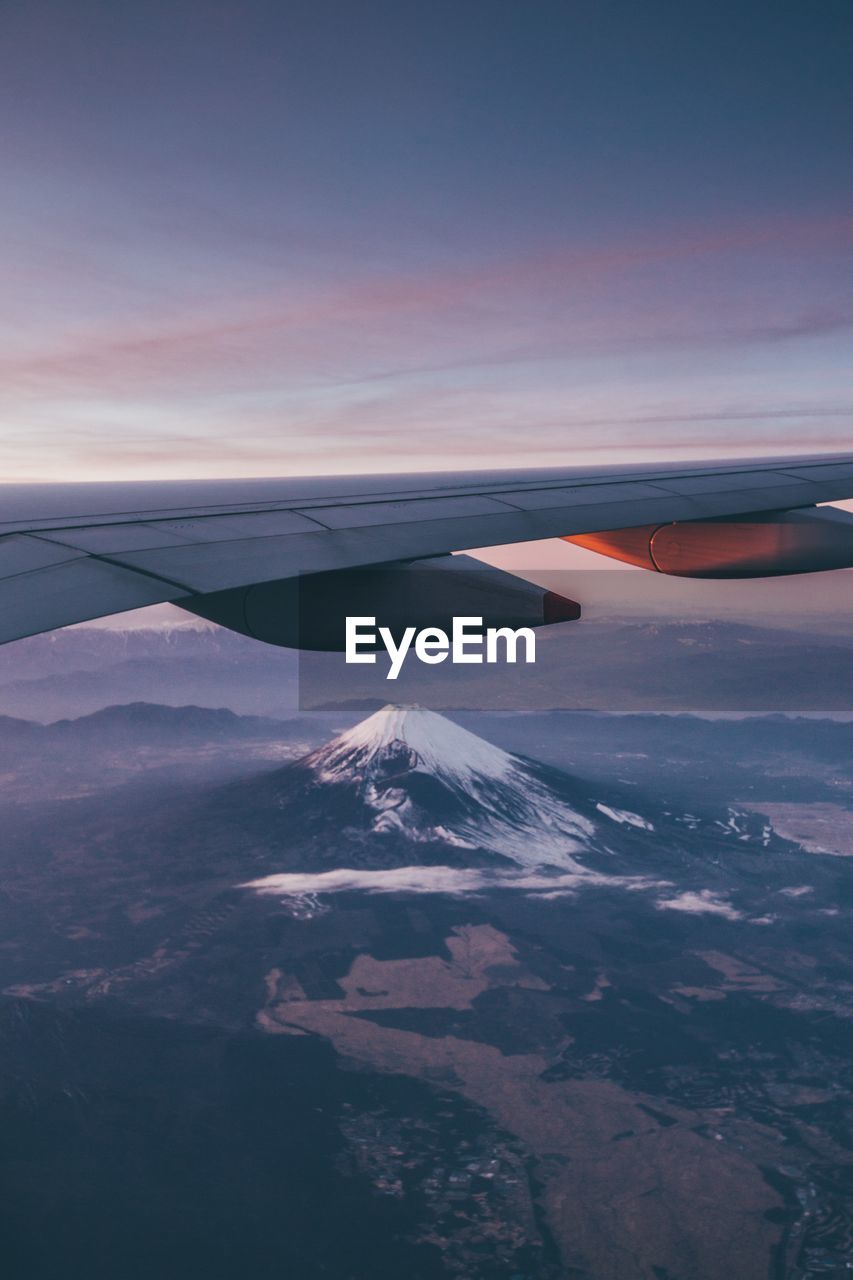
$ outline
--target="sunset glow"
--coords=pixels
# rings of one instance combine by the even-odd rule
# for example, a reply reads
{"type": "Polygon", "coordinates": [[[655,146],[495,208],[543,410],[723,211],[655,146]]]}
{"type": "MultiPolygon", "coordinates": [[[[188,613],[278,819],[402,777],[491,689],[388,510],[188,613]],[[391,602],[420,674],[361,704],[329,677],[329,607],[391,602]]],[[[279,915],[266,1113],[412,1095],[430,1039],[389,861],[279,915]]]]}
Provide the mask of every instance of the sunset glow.
{"type": "Polygon", "coordinates": [[[39,0],[6,8],[0,24],[0,94],[16,125],[3,136],[4,199],[1,213],[4,301],[0,350],[0,462],[7,480],[299,474],[583,462],[844,448],[850,440],[851,223],[843,5],[822,6],[823,20],[786,5],[765,22],[755,12],[641,11],[542,3],[533,22],[526,6],[337,4],[69,5],[39,0]]]}

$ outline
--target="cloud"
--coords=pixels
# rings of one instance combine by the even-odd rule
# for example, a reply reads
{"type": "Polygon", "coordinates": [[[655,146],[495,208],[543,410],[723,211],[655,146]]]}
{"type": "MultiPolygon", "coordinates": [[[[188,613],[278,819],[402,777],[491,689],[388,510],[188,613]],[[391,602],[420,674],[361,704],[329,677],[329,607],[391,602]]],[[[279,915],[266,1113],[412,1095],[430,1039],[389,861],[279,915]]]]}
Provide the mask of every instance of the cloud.
{"type": "MultiPolygon", "coordinates": [[[[419,259],[345,256],[333,272],[306,258],[255,275],[236,262],[207,280],[201,258],[187,280],[170,288],[161,282],[142,297],[105,262],[102,287],[79,288],[79,266],[54,258],[44,279],[24,273],[15,283],[14,320],[0,351],[0,464],[10,478],[280,474],[478,466],[486,448],[494,465],[605,461],[617,450],[622,458],[767,450],[843,448],[852,407],[836,336],[853,323],[837,259],[850,241],[849,221],[831,217],[806,221],[769,220],[714,229],[682,227],[665,236],[537,247],[508,258],[419,259]]],[[[97,244],[86,246],[85,273],[97,275],[97,244]]]]}
{"type": "Polygon", "coordinates": [[[732,921],[743,919],[742,914],[723,898],[708,890],[701,890],[697,892],[687,891],[665,899],[659,899],[656,905],[659,909],[672,910],[692,914],[715,914],[732,921]]]}
{"type": "MultiPolygon", "coordinates": [[[[149,387],[173,388],[237,387],[262,376],[316,387],[449,373],[455,370],[563,359],[591,352],[624,352],[626,347],[776,341],[835,333],[853,324],[834,270],[806,276],[806,297],[788,256],[827,246],[846,249],[851,237],[847,220],[830,217],[824,221],[755,223],[713,231],[685,228],[663,237],[591,246],[555,246],[500,260],[375,269],[368,275],[350,263],[347,275],[332,284],[324,274],[287,273],[274,287],[259,292],[239,279],[214,297],[164,295],[140,309],[136,297],[123,316],[113,303],[103,321],[76,322],[62,307],[59,322],[8,343],[0,361],[3,384],[38,394],[61,385],[67,394],[149,387]]],[[[34,288],[44,317],[43,287],[34,288]]],[[[25,288],[17,309],[26,314],[25,288]]]]}
{"type": "Polygon", "coordinates": [[[484,868],[457,868],[445,866],[415,866],[376,870],[341,868],[321,873],[286,873],[274,874],[239,886],[262,894],[289,897],[347,892],[432,894],[439,893],[457,896],[493,890],[510,890],[554,896],[570,893],[591,886],[644,890],[663,887],[667,883],[640,876],[627,877],[609,876],[586,870],[565,873],[496,871],[484,868]]]}

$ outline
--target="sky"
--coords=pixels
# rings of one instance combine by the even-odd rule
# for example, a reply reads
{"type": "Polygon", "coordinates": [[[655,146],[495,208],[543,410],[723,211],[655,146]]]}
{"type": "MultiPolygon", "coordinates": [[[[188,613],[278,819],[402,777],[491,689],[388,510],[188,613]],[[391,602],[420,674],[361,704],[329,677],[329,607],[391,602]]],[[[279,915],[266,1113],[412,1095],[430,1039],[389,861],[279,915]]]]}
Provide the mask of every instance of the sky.
{"type": "Polygon", "coordinates": [[[35,480],[338,473],[624,461],[842,449],[851,446],[853,302],[853,9],[848,0],[688,3],[671,0],[276,0],[124,0],[4,0],[0,8],[0,272],[0,468],[5,479],[35,480]]]}

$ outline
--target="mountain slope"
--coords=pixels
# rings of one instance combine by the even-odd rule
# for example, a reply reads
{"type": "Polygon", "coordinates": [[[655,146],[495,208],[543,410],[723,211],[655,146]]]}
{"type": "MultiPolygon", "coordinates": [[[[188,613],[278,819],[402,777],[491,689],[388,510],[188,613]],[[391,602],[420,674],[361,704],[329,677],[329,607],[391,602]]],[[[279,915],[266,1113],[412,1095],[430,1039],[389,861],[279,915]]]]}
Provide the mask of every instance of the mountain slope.
{"type": "Polygon", "coordinates": [[[685,812],[650,799],[628,786],[595,784],[496,747],[444,717],[422,708],[387,706],[302,759],[249,782],[236,783],[207,798],[204,823],[227,824],[233,836],[235,819],[250,842],[257,838],[256,861],[275,862],[276,871],[321,872],[340,867],[376,869],[422,865],[571,870],[585,867],[616,875],[643,873],[698,856],[706,861],[709,849],[726,843],[761,850],[782,845],[760,818],[728,808],[707,814],[685,812]]]}
{"type": "Polygon", "coordinates": [[[436,713],[422,708],[387,706],[306,758],[301,766],[314,774],[319,787],[354,790],[364,802],[371,832],[378,835],[396,831],[418,842],[437,840],[457,848],[484,849],[507,857],[523,866],[572,864],[572,856],[590,845],[595,824],[538,776],[535,767],[496,747],[436,713]]]}

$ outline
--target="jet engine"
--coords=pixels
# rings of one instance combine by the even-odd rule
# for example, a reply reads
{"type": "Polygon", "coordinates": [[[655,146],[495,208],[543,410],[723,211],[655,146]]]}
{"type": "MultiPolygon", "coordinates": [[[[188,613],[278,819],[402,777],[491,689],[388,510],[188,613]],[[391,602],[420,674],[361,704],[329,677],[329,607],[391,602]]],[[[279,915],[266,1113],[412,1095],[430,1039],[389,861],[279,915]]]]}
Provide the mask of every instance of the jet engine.
{"type": "Polygon", "coordinates": [[[449,555],[408,562],[397,562],[361,569],[316,573],[193,597],[179,601],[182,608],[235,631],[278,646],[339,652],[345,649],[345,618],[372,616],[398,639],[407,627],[437,627],[450,632],[454,616],[482,617],[484,627],[533,627],[578,619],[581,608],[576,602],[464,555],[449,555]]]}
{"type": "Polygon", "coordinates": [[[567,536],[564,540],[630,564],[670,575],[696,578],[749,578],[795,574],[853,567],[853,514],[830,507],[778,511],[742,517],[666,523],[567,536]]]}

